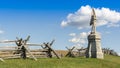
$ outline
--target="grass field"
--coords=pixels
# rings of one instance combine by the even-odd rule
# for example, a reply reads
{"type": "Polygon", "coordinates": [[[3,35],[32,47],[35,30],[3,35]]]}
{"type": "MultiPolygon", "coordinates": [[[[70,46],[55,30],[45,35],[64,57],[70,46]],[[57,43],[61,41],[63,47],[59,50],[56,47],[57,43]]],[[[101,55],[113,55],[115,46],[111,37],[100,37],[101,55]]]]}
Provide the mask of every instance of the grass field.
{"type": "Polygon", "coordinates": [[[105,59],[101,60],[100,59],[96,59],[92,58],[88,59],[82,57],[80,58],[64,58],[60,59],[52,58],[53,59],[47,58],[42,58],[37,60],[39,61],[35,61],[30,59],[22,60],[24,59],[9,59],[4,61],[6,62],[0,62],[0,68],[120,68],[120,57],[107,55],[106,57],[105,55],[105,59]]]}

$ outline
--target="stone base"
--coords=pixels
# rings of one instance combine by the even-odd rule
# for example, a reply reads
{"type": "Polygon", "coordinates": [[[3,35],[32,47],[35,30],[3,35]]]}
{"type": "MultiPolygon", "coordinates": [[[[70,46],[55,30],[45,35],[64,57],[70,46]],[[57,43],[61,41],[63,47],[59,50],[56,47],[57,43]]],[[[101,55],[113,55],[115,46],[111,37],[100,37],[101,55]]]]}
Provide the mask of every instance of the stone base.
{"type": "Polygon", "coordinates": [[[96,54],[95,53],[94,54],[93,53],[91,54],[91,52],[90,52],[86,54],[86,58],[98,58],[98,59],[104,59],[104,54],[100,52],[97,52],[96,54]],[[93,54],[93,55],[92,55],[93,54]]]}
{"type": "Polygon", "coordinates": [[[101,46],[101,38],[99,34],[97,33],[91,33],[88,37],[88,47],[86,53],[86,58],[94,58],[103,59],[104,57],[101,46]]]}
{"type": "Polygon", "coordinates": [[[104,59],[104,54],[100,52],[97,52],[96,58],[100,59],[104,59]]]}

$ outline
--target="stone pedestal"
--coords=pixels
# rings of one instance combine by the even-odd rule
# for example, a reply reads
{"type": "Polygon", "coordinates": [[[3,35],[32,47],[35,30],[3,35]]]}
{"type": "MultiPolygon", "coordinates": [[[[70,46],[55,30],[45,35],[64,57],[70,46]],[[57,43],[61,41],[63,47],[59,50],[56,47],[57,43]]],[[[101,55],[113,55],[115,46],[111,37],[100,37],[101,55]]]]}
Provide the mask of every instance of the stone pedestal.
{"type": "Polygon", "coordinates": [[[101,39],[100,34],[96,33],[92,33],[88,35],[88,47],[86,53],[86,58],[96,58],[103,59],[104,58],[101,46],[101,39]]]}

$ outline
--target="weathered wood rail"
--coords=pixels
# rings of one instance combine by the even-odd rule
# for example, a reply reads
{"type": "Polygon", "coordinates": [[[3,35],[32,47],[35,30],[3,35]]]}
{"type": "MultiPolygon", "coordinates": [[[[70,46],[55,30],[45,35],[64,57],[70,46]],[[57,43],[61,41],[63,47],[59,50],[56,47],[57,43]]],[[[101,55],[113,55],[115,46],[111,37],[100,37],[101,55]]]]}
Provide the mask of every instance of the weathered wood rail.
{"type": "Polygon", "coordinates": [[[32,57],[33,59],[37,61],[37,58],[41,57],[45,57],[43,58],[47,57],[51,58],[55,55],[59,60],[61,58],[52,47],[51,47],[53,43],[55,40],[53,40],[50,42],[45,43],[41,44],[31,44],[27,43],[29,40],[30,36],[27,37],[27,38],[23,40],[24,39],[16,37],[17,40],[11,41],[0,41],[0,43],[14,43],[14,44],[18,46],[16,47],[0,47],[0,59],[2,61],[1,59],[4,58],[20,58],[18,57],[25,59],[28,57],[32,57]],[[38,46],[42,47],[42,49],[36,50],[31,50],[30,51],[29,46],[38,46]]]}
{"type": "MultiPolygon", "coordinates": [[[[12,58],[20,58],[20,54],[15,54],[13,53],[17,50],[10,50],[6,49],[8,50],[0,50],[0,58],[6,59],[9,58],[7,59],[12,58]]],[[[48,58],[49,57],[47,53],[48,50],[44,49],[41,49],[37,50],[30,50],[31,54],[35,56],[37,58],[48,58]]],[[[27,57],[31,57],[32,56],[28,53],[26,53],[27,57]]],[[[55,55],[52,56],[55,57],[55,55]]],[[[53,53],[52,52],[52,54],[53,54],[53,53]]]]}

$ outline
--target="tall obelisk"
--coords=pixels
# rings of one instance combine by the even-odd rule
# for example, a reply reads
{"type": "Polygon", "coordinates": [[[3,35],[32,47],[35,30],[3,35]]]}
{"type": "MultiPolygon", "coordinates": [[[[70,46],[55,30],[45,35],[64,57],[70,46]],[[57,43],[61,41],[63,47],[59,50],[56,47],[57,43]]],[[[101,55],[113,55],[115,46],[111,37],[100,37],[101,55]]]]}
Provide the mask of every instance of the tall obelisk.
{"type": "Polygon", "coordinates": [[[96,15],[94,9],[92,9],[92,13],[91,17],[90,26],[92,26],[91,32],[88,36],[88,45],[86,53],[86,58],[96,58],[103,59],[104,58],[101,46],[101,38],[100,34],[96,32],[96,15]]]}

